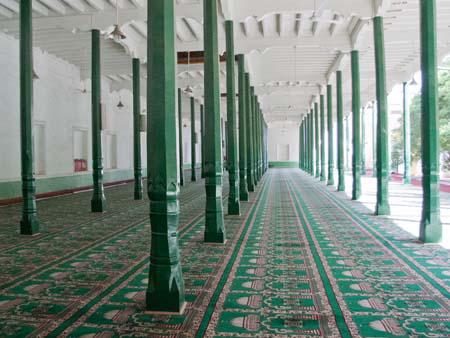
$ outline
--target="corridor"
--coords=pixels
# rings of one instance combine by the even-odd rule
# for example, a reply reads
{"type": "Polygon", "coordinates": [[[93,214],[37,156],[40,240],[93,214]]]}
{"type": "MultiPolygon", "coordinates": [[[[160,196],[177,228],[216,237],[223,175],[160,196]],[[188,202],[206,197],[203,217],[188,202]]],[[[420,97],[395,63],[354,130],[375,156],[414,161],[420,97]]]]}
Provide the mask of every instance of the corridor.
{"type": "MultiPolygon", "coordinates": [[[[399,228],[390,219],[370,217],[363,207],[297,169],[270,169],[250,196],[249,202],[242,202],[241,216],[225,216],[225,226],[228,240],[225,245],[204,243],[204,182],[200,180],[182,187],[179,238],[187,306],[183,315],[149,314],[145,309],[145,297],[148,281],[150,231],[147,201],[133,201],[133,184],[126,184],[105,189],[111,205],[108,212],[101,214],[89,213],[89,192],[38,201],[39,216],[42,221],[41,233],[36,236],[17,236],[18,206],[2,207],[0,215],[0,266],[0,336],[22,337],[26,335],[88,337],[142,336],[151,337],[256,337],[316,336],[335,337],[448,336],[450,332],[450,259],[448,251],[439,246],[419,244],[414,236],[399,228]]],[[[229,193],[225,185],[224,196],[229,193]]]]}

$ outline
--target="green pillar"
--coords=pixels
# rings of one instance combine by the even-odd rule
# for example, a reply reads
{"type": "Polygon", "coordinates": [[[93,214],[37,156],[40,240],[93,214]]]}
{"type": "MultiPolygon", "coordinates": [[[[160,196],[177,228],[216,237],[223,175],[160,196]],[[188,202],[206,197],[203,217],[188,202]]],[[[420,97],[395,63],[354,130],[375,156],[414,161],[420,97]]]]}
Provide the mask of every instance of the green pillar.
{"type": "Polygon", "coordinates": [[[261,114],[260,105],[257,99],[257,108],[256,121],[257,141],[257,180],[260,181],[262,177],[262,172],[261,167],[262,163],[261,150],[261,132],[260,134],[261,128],[260,129],[261,124],[260,115],[261,114]]]}
{"type": "Polygon", "coordinates": [[[309,136],[310,132],[309,127],[309,119],[310,117],[308,113],[305,117],[305,135],[304,139],[305,143],[305,170],[308,174],[310,171],[310,163],[309,156],[310,158],[309,147],[309,136]]]}
{"type": "Polygon", "coordinates": [[[201,132],[200,130],[201,150],[201,179],[205,178],[205,133],[204,106],[202,103],[200,106],[200,124],[201,132]]]}
{"type": "Polygon", "coordinates": [[[309,120],[309,172],[311,176],[314,176],[314,126],[314,119],[313,121],[314,115],[314,111],[312,108],[310,113],[309,120]]]}
{"type": "Polygon", "coordinates": [[[177,162],[174,150],[177,146],[176,135],[175,92],[175,25],[174,2],[165,0],[148,0],[148,40],[147,51],[148,55],[147,76],[147,110],[148,114],[147,151],[148,183],[148,195],[150,202],[151,243],[150,250],[149,282],[146,294],[146,308],[151,311],[181,313],[185,307],[184,284],[180,260],[178,240],[179,212],[179,192],[177,162]]]}
{"type": "Polygon", "coordinates": [[[205,242],[216,243],[224,243],[226,239],[223,214],[222,193],[223,168],[222,163],[221,124],[220,101],[219,65],[218,42],[218,25],[217,0],[203,0],[204,24],[204,36],[205,64],[204,68],[205,78],[204,84],[205,92],[205,133],[206,145],[205,160],[206,180],[205,184],[206,188],[205,234],[205,242]]]}
{"type": "Polygon", "coordinates": [[[183,186],[184,184],[184,169],[183,148],[183,133],[182,112],[182,89],[178,87],[178,96],[177,94],[178,102],[178,133],[179,161],[179,165],[180,185],[183,186]]]}
{"type": "Polygon", "coordinates": [[[253,193],[255,189],[254,184],[253,151],[253,138],[252,133],[253,135],[252,124],[252,97],[250,87],[250,83],[249,74],[245,72],[246,92],[246,105],[247,115],[246,113],[247,121],[247,134],[247,177],[248,191],[253,193]]]}
{"type": "Polygon", "coordinates": [[[361,193],[361,115],[360,92],[360,80],[359,57],[359,51],[355,50],[351,52],[351,62],[352,84],[352,120],[353,124],[352,141],[353,150],[352,159],[352,173],[353,177],[352,194],[352,200],[359,200],[361,193]]]}
{"type": "Polygon", "coordinates": [[[106,208],[106,201],[104,193],[103,180],[103,166],[101,136],[101,91],[100,40],[100,31],[95,28],[92,32],[92,73],[91,77],[92,85],[92,142],[93,170],[93,195],[91,201],[91,208],[92,212],[104,212],[106,208]]]}
{"type": "Polygon", "coordinates": [[[333,142],[334,138],[333,127],[333,114],[332,89],[332,85],[328,83],[327,88],[327,116],[328,138],[328,178],[327,185],[334,185],[334,155],[333,142]]]}
{"type": "Polygon", "coordinates": [[[403,126],[404,160],[404,173],[403,178],[404,184],[411,184],[410,164],[411,166],[411,140],[410,119],[410,115],[408,97],[407,86],[408,86],[407,82],[403,82],[403,126]]]}
{"type": "Polygon", "coordinates": [[[143,197],[142,174],[141,153],[141,122],[140,115],[141,117],[140,94],[140,60],[137,58],[133,58],[132,62],[133,74],[133,118],[134,125],[133,123],[134,132],[133,136],[134,164],[134,200],[141,200],[143,197]]]}
{"type": "Polygon", "coordinates": [[[422,82],[422,108],[421,123],[422,137],[421,141],[422,157],[422,167],[423,203],[420,230],[420,240],[425,243],[430,243],[439,242],[442,237],[442,226],[440,218],[440,202],[439,198],[440,182],[439,172],[440,173],[439,115],[437,99],[438,95],[437,53],[436,24],[436,0],[420,0],[421,25],[421,60],[422,82]]]}
{"type": "Polygon", "coordinates": [[[345,181],[344,146],[344,124],[343,101],[342,74],[342,71],[336,71],[336,88],[337,110],[337,139],[338,143],[337,148],[337,157],[338,179],[338,191],[345,191],[345,181]]]}
{"type": "Polygon", "coordinates": [[[39,233],[39,223],[37,218],[36,199],[35,195],[36,187],[34,174],[32,112],[33,90],[33,53],[32,30],[32,6],[31,1],[21,1],[20,4],[20,126],[21,148],[21,164],[22,194],[23,198],[22,215],[20,223],[20,233],[23,235],[33,235],[39,233]]]}
{"type": "Polygon", "coordinates": [[[384,45],[384,30],[382,17],[378,16],[374,18],[374,39],[375,55],[376,77],[376,94],[378,107],[377,108],[378,115],[377,118],[377,199],[375,215],[390,215],[390,210],[388,196],[389,167],[388,140],[389,135],[388,130],[388,108],[386,84],[385,56],[384,45]]]}
{"type": "Polygon", "coordinates": [[[361,162],[361,175],[366,175],[366,163],[365,156],[366,138],[365,128],[366,123],[365,116],[365,107],[363,107],[361,113],[361,162]]]}
{"type": "Polygon", "coordinates": [[[237,57],[238,61],[238,75],[239,103],[238,101],[239,109],[239,185],[240,201],[248,201],[249,197],[248,193],[247,178],[247,139],[246,104],[246,89],[244,55],[240,53],[237,57]]]}
{"type": "Polygon", "coordinates": [[[326,168],[325,147],[325,99],[324,95],[320,95],[320,164],[321,162],[320,171],[320,181],[326,181],[326,168]]]}
{"type": "Polygon", "coordinates": [[[257,173],[257,163],[258,159],[257,148],[257,135],[256,137],[257,132],[256,128],[257,102],[257,98],[255,94],[255,90],[253,86],[251,86],[252,104],[252,120],[251,122],[252,130],[253,144],[252,142],[253,148],[253,172],[254,184],[256,188],[258,182],[257,173]]]}
{"type": "Polygon", "coordinates": [[[373,159],[372,157],[373,167],[373,177],[376,177],[377,173],[376,166],[376,106],[375,101],[372,101],[372,153],[373,159]]]}
{"type": "Polygon", "coordinates": [[[227,148],[228,152],[227,156],[229,176],[229,184],[228,213],[231,215],[240,215],[239,190],[239,173],[237,151],[237,138],[236,131],[237,127],[236,120],[236,101],[235,78],[235,65],[234,42],[234,36],[233,21],[225,21],[226,37],[226,44],[227,50],[226,54],[227,94],[227,148]]]}
{"type": "Polygon", "coordinates": [[[319,128],[320,130],[319,123],[320,125],[319,118],[319,106],[318,102],[314,102],[314,118],[315,128],[314,132],[315,136],[315,177],[318,178],[320,177],[320,133],[319,128]]]}
{"type": "Polygon", "coordinates": [[[303,123],[301,122],[299,126],[299,162],[299,169],[302,169],[303,159],[302,160],[303,156],[303,123]]]}
{"type": "Polygon", "coordinates": [[[191,181],[195,182],[196,180],[196,141],[195,110],[195,102],[194,97],[191,97],[190,100],[191,123],[191,181]]]}
{"type": "Polygon", "coordinates": [[[349,170],[350,166],[350,139],[349,120],[349,116],[348,114],[345,118],[345,135],[346,141],[345,139],[346,147],[346,152],[345,169],[348,170],[349,170]]]}

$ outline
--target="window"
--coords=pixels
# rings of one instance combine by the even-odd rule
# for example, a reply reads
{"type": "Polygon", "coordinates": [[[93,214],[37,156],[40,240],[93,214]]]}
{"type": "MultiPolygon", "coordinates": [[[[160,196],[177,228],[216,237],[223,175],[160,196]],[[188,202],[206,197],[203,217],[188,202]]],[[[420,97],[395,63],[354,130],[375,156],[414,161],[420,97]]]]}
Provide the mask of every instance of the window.
{"type": "Polygon", "coordinates": [[[87,137],[88,137],[86,129],[76,128],[73,132],[73,150],[74,172],[81,172],[88,170],[87,166],[88,158],[88,142],[87,137]]]}
{"type": "Polygon", "coordinates": [[[46,145],[45,138],[45,126],[44,122],[36,122],[34,125],[34,138],[33,142],[34,160],[34,167],[36,175],[45,175],[46,169],[46,160],[45,156],[46,152],[45,150],[46,145]]]}

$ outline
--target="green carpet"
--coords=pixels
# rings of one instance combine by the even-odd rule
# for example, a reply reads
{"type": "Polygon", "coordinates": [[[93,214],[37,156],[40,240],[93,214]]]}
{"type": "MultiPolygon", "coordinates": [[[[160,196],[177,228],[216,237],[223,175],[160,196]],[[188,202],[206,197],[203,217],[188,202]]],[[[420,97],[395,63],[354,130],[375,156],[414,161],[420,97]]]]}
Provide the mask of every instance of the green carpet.
{"type": "Polygon", "coordinates": [[[148,202],[132,201],[132,184],[106,189],[110,211],[101,215],[89,213],[89,192],[37,202],[44,228],[42,234],[32,238],[19,236],[17,230],[20,208],[15,206],[0,209],[0,337],[36,335],[44,336],[97,337],[301,337],[305,336],[348,337],[352,336],[375,337],[441,337],[450,336],[450,307],[448,298],[450,283],[450,257],[448,251],[438,246],[423,246],[414,241],[411,236],[385,219],[370,217],[362,206],[344,199],[338,194],[296,169],[272,169],[265,177],[248,203],[242,203],[242,216],[225,216],[228,238],[226,245],[207,245],[203,243],[204,181],[184,186],[181,197],[180,243],[188,306],[184,314],[175,316],[151,315],[145,311],[145,292],[147,283],[149,243],[148,202]]]}

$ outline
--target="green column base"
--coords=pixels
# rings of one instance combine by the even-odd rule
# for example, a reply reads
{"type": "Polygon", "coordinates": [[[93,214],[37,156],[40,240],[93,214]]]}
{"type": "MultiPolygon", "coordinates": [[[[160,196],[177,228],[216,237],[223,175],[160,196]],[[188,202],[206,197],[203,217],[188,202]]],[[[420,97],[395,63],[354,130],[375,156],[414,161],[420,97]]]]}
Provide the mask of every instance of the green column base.
{"type": "Polygon", "coordinates": [[[240,201],[248,202],[249,200],[249,196],[248,191],[243,191],[241,188],[240,193],[240,201]]]}
{"type": "Polygon", "coordinates": [[[323,175],[320,176],[320,181],[324,182],[325,180],[326,182],[326,177],[323,175]]]}
{"type": "Polygon", "coordinates": [[[255,187],[254,184],[249,182],[248,185],[248,192],[253,192],[255,191],[255,187]]]}
{"type": "Polygon", "coordinates": [[[231,215],[240,215],[240,204],[238,199],[228,200],[228,214],[231,215]]]}
{"type": "Polygon", "coordinates": [[[390,207],[388,203],[386,201],[385,203],[381,203],[376,205],[375,216],[386,216],[390,215],[390,207]]]}
{"type": "Polygon", "coordinates": [[[225,230],[223,214],[222,195],[222,186],[218,182],[214,182],[214,184],[209,183],[207,176],[206,189],[206,199],[205,222],[205,230],[204,241],[208,243],[225,243],[225,230]]]}
{"type": "Polygon", "coordinates": [[[134,193],[134,199],[137,200],[142,200],[143,198],[143,189],[142,180],[139,176],[139,178],[135,178],[134,193]]]}
{"type": "Polygon", "coordinates": [[[430,219],[424,219],[424,217],[422,214],[422,219],[420,225],[420,231],[419,240],[424,243],[439,243],[442,239],[442,224],[440,220],[440,213],[432,214],[430,219]]]}
{"type": "Polygon", "coordinates": [[[213,232],[205,231],[204,236],[204,242],[207,243],[217,243],[221,244],[225,243],[226,239],[225,238],[225,234],[222,232],[213,232]]]}
{"type": "Polygon", "coordinates": [[[403,184],[410,184],[411,182],[411,178],[409,177],[404,177],[403,180],[403,184]]]}
{"type": "Polygon", "coordinates": [[[149,285],[146,294],[146,307],[147,311],[158,312],[180,314],[184,311],[185,306],[184,289],[184,283],[182,277],[181,266],[178,264],[170,266],[164,266],[152,265],[149,274],[149,285]]]}
{"type": "Polygon", "coordinates": [[[20,223],[20,234],[23,235],[35,235],[39,233],[39,222],[35,214],[31,214],[33,215],[23,215],[21,220],[20,223]]]}
{"type": "Polygon", "coordinates": [[[343,184],[339,184],[337,190],[339,192],[345,192],[345,185],[343,184]]]}
{"type": "Polygon", "coordinates": [[[93,198],[91,201],[91,211],[94,212],[104,212],[106,209],[106,200],[103,196],[102,198],[93,198]]]}
{"type": "Polygon", "coordinates": [[[333,177],[332,177],[328,179],[327,184],[329,186],[333,186],[335,184],[334,179],[333,177]]]}

